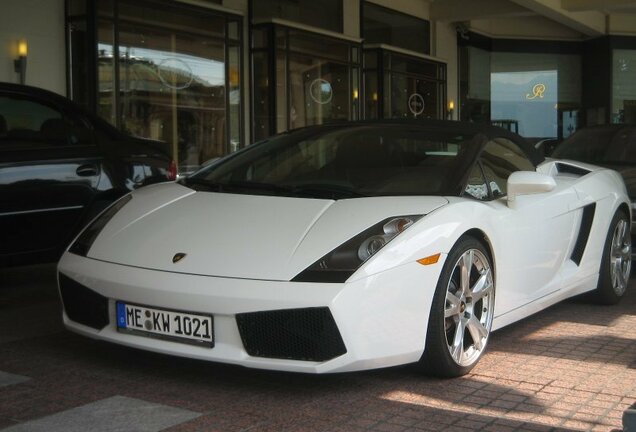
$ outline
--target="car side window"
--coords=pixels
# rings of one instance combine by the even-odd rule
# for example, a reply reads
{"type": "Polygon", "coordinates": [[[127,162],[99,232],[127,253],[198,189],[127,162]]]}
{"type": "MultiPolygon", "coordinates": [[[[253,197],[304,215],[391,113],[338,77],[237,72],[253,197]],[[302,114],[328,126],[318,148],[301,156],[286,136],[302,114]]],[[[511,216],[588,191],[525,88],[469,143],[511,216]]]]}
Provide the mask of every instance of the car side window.
{"type": "Polygon", "coordinates": [[[58,110],[44,104],[34,101],[19,97],[0,96],[0,148],[6,149],[13,148],[29,148],[50,147],[84,145],[91,144],[91,133],[87,126],[79,120],[66,117],[58,110]]]}
{"type": "Polygon", "coordinates": [[[513,142],[505,138],[495,138],[487,143],[480,157],[487,183],[494,198],[498,198],[507,194],[507,179],[514,171],[535,171],[535,167],[522,150],[513,142]]]}
{"type": "Polygon", "coordinates": [[[489,199],[489,192],[483,172],[479,163],[476,163],[473,167],[469,175],[466,187],[464,193],[465,196],[475,198],[475,199],[485,201],[489,199]]]}

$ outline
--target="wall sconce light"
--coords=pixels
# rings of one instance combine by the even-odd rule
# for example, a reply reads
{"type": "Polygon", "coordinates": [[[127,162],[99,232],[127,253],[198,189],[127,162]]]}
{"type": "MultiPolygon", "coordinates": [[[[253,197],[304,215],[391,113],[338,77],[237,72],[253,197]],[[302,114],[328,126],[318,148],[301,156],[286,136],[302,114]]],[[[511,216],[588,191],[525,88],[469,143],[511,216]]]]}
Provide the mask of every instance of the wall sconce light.
{"type": "Polygon", "coordinates": [[[20,84],[25,85],[28,48],[27,42],[24,38],[18,41],[18,57],[14,61],[14,66],[15,72],[19,74],[20,84]]]}
{"type": "Polygon", "coordinates": [[[451,100],[448,102],[448,106],[447,115],[449,120],[452,120],[453,118],[454,106],[454,102],[455,101],[451,100]]]}

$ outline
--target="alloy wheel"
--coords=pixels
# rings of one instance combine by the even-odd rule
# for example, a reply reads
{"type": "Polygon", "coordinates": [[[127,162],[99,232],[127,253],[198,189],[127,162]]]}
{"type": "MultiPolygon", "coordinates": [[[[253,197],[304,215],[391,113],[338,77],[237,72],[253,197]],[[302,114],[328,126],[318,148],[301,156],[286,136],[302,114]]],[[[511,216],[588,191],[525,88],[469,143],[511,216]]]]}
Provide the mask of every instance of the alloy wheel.
{"type": "Polygon", "coordinates": [[[444,315],[447,347],[452,358],[459,366],[468,366],[476,362],[485,349],[491,328],[494,311],[494,284],[491,266],[485,254],[477,249],[469,249],[461,255],[455,265],[446,290],[446,297],[444,315]]]}
{"type": "Polygon", "coordinates": [[[610,276],[613,290],[619,297],[626,291],[631,269],[631,234],[629,230],[629,225],[625,219],[619,219],[613,234],[610,255],[610,276]]]}

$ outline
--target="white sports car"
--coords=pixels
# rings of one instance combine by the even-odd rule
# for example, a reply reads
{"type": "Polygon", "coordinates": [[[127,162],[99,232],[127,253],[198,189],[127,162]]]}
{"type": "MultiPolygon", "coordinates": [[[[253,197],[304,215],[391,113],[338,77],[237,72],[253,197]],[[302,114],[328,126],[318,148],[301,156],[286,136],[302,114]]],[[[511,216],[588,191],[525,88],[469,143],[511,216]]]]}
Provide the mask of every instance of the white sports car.
{"type": "Polygon", "coordinates": [[[443,121],[381,121],[312,127],[290,132],[250,146],[204,168],[182,181],[151,186],[129,193],[97,217],[73,242],[59,263],[59,286],[67,328],[87,336],[151,351],[259,368],[317,373],[350,371],[418,362],[425,372],[445,376],[467,374],[485,351],[491,332],[572,296],[591,291],[601,303],[615,303],[625,294],[631,266],[630,203],[622,178],[612,170],[570,161],[543,161],[525,141],[503,129],[443,121]]]}

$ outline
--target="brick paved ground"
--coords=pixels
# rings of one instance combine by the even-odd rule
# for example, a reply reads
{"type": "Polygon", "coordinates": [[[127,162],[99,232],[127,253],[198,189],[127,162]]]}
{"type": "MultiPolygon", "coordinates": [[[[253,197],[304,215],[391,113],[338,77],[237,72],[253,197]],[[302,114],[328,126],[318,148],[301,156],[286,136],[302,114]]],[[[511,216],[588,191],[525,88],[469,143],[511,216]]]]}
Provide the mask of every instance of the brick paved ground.
{"type": "MultiPolygon", "coordinates": [[[[60,323],[59,306],[55,293],[53,266],[0,272],[0,429],[21,430],[49,430],[33,420],[47,421],[54,414],[86,412],[90,408],[135,402],[156,409],[159,403],[186,415],[187,420],[166,429],[172,431],[407,431],[414,430],[477,431],[620,430],[622,412],[636,400],[636,283],[632,281],[630,293],[619,306],[599,307],[578,300],[565,302],[492,335],[489,351],[470,375],[459,379],[442,380],[423,377],[411,366],[358,373],[316,376],[262,371],[151,354],[86,339],[64,331],[60,323]]],[[[141,427],[146,410],[133,411],[133,421],[121,430],[160,430],[141,427]]],[[[95,426],[97,430],[109,430],[106,423],[95,426]]]]}

